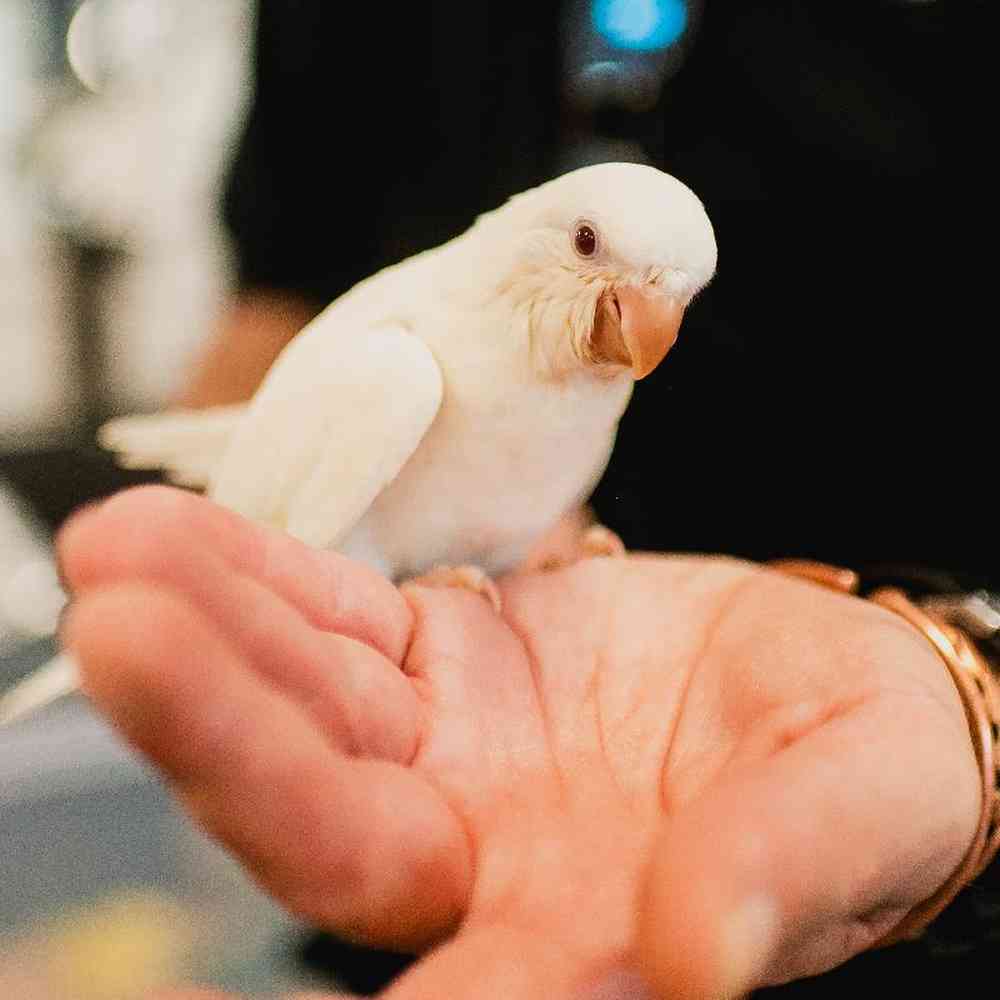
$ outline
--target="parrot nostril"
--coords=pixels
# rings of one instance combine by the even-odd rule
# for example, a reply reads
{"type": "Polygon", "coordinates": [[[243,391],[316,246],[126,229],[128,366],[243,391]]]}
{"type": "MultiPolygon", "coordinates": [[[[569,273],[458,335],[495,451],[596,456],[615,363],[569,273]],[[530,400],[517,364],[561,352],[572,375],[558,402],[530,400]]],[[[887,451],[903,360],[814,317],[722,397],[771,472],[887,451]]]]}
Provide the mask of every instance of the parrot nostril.
{"type": "Polygon", "coordinates": [[[622,313],[620,304],[619,299],[617,293],[612,293],[612,300],[619,324],[621,323],[622,317],[622,313]]]}

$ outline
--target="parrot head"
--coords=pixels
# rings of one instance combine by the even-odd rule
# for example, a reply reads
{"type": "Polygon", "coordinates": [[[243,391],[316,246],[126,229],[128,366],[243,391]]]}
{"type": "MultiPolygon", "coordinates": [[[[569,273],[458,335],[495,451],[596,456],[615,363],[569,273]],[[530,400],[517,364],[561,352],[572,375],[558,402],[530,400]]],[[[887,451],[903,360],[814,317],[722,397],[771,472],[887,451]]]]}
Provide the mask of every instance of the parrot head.
{"type": "Polygon", "coordinates": [[[500,289],[526,317],[531,351],[536,361],[556,377],[582,368],[601,378],[627,373],[639,380],[655,369],[676,341],[685,308],[714,275],[717,253],[713,230],[703,205],[690,189],[671,176],[652,167],[629,163],[607,163],[578,169],[512,198],[506,205],[481,219],[479,229],[494,237],[500,227],[514,254],[502,269],[500,289]]]}

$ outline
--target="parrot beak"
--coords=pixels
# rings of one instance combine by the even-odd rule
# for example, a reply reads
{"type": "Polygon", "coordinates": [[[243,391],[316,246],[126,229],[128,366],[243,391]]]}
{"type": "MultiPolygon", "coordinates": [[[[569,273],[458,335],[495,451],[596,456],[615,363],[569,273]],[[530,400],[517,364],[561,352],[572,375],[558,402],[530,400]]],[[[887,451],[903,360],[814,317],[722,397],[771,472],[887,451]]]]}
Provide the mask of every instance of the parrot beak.
{"type": "Polygon", "coordinates": [[[604,291],[597,307],[590,346],[591,356],[599,363],[611,363],[630,367],[636,380],[644,378],[656,368],[676,342],[685,307],[675,299],[653,287],[626,286],[604,291]]]}

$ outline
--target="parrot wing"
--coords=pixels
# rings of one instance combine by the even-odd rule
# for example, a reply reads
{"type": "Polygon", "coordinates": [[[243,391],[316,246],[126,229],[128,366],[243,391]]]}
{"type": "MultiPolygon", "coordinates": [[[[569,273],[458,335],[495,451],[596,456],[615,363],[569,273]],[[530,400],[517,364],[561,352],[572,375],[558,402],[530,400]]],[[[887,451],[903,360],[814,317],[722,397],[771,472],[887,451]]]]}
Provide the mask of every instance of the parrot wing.
{"type": "Polygon", "coordinates": [[[181,485],[199,488],[207,487],[219,465],[240,419],[246,409],[245,403],[196,411],[181,411],[158,414],[123,417],[108,422],[98,431],[98,440],[102,447],[115,453],[117,462],[124,467],[138,469],[163,469],[170,480],[181,485]]]}
{"type": "Polygon", "coordinates": [[[435,419],[443,396],[442,372],[426,345],[400,326],[384,326],[352,335],[330,331],[322,319],[303,330],[280,355],[238,425],[209,491],[211,498],[251,519],[276,524],[309,545],[332,548],[359,520],[381,491],[398,475],[435,419]]]}

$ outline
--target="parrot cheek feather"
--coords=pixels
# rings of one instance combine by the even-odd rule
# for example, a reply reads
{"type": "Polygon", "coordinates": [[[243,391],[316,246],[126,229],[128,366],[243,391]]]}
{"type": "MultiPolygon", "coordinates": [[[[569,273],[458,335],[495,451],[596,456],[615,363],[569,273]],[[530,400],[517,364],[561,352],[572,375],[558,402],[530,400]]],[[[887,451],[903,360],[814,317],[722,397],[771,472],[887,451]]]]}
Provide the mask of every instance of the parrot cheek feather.
{"type": "Polygon", "coordinates": [[[595,312],[592,331],[587,343],[588,360],[604,369],[609,365],[614,369],[631,367],[632,357],[623,335],[621,311],[617,295],[609,291],[602,294],[595,312]]]}

